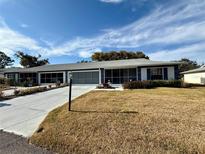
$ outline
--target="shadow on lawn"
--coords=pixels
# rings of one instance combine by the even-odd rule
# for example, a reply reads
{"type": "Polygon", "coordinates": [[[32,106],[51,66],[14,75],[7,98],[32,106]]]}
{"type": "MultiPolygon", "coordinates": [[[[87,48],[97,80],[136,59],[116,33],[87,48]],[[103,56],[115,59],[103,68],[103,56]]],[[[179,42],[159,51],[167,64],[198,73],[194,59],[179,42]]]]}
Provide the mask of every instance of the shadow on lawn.
{"type": "Polygon", "coordinates": [[[113,113],[120,114],[118,113],[129,114],[137,114],[140,112],[134,111],[87,111],[75,110],[71,110],[71,112],[84,113],[113,113]]]}

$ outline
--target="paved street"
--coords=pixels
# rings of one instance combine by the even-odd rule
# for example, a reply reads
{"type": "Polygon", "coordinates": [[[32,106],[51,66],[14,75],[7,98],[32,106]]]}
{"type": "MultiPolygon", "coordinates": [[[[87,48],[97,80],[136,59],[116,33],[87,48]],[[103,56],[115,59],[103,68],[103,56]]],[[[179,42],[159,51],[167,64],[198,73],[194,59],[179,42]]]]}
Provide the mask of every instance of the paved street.
{"type": "Polygon", "coordinates": [[[21,136],[16,135],[11,133],[0,131],[0,154],[52,154],[52,152],[46,150],[39,147],[37,147],[28,143],[27,139],[21,136]]]}
{"type": "MultiPolygon", "coordinates": [[[[9,100],[0,102],[0,129],[3,129],[4,131],[13,132],[20,135],[27,137],[31,136],[36,129],[37,129],[39,125],[50,111],[57,107],[62,105],[66,103],[68,100],[69,87],[64,87],[66,88],[61,88],[54,90],[49,91],[35,94],[26,96],[18,97],[14,99],[9,100]]],[[[72,95],[72,99],[73,99],[94,89],[96,85],[75,85],[73,86],[72,95]]]]}

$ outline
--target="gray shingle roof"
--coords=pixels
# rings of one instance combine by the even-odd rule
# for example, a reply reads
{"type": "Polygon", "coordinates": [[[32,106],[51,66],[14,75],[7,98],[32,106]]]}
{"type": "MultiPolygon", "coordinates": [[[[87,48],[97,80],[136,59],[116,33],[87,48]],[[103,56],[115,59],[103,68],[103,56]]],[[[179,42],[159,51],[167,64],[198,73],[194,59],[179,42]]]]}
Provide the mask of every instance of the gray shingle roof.
{"type": "Polygon", "coordinates": [[[9,69],[3,72],[33,72],[56,71],[71,70],[69,71],[76,70],[83,70],[90,69],[109,68],[121,68],[141,66],[141,67],[146,66],[161,66],[177,65],[181,63],[177,62],[173,62],[157,61],[153,61],[145,59],[130,59],[126,60],[121,60],[107,61],[97,62],[81,63],[63,64],[50,64],[42,66],[30,68],[23,68],[13,69],[9,69]]]}
{"type": "Polygon", "coordinates": [[[194,73],[205,72],[205,67],[202,67],[200,68],[188,71],[183,72],[180,74],[187,74],[194,73]]]}
{"type": "Polygon", "coordinates": [[[11,67],[13,68],[8,68],[0,69],[0,73],[3,72],[17,72],[21,70],[22,69],[24,68],[16,67],[11,67]]]}

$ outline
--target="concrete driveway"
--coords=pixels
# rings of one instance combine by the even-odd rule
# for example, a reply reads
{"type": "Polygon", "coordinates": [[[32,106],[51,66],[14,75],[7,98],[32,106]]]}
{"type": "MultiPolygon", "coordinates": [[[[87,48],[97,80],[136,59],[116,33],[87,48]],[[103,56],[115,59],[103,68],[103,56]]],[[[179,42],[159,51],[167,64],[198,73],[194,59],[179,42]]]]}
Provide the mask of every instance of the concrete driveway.
{"type": "MultiPolygon", "coordinates": [[[[0,129],[2,129],[5,131],[12,132],[27,137],[31,136],[36,129],[37,129],[39,125],[50,111],[57,107],[62,105],[66,103],[68,100],[69,87],[64,87],[66,88],[61,88],[54,90],[49,91],[35,94],[26,96],[24,96],[9,100],[0,102],[0,129]]],[[[72,99],[73,99],[94,89],[95,89],[95,85],[74,85],[72,89],[72,99]]]]}

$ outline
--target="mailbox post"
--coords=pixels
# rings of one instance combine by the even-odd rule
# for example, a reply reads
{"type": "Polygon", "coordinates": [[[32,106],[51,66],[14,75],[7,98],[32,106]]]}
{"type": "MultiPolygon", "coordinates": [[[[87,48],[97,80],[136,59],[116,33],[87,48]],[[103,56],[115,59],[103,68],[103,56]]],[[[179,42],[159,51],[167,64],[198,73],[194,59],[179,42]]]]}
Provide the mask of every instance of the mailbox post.
{"type": "Polygon", "coordinates": [[[72,93],[72,74],[69,74],[70,83],[69,84],[69,99],[68,110],[71,111],[71,99],[72,95],[71,97],[72,93]]]}

